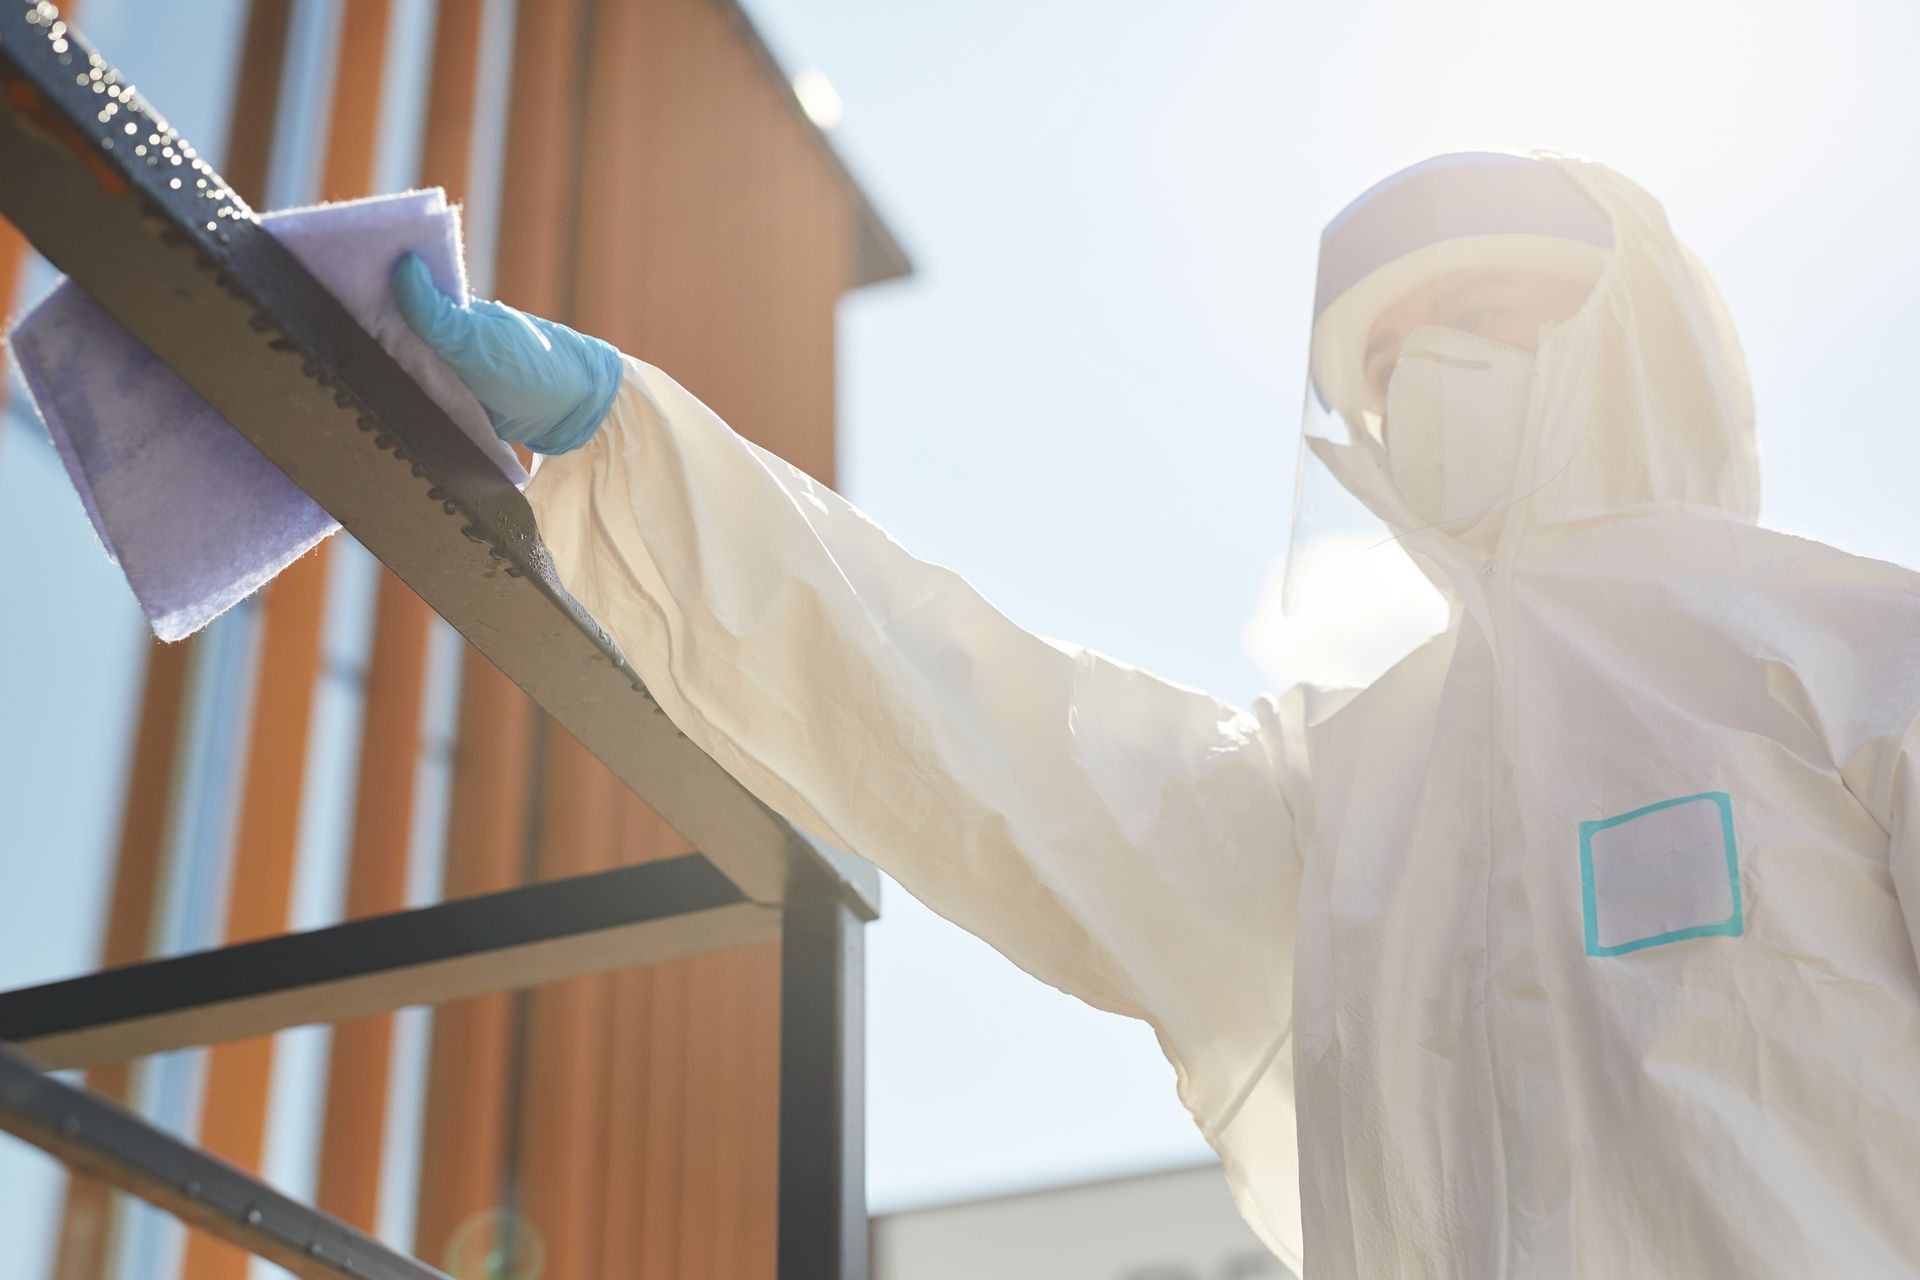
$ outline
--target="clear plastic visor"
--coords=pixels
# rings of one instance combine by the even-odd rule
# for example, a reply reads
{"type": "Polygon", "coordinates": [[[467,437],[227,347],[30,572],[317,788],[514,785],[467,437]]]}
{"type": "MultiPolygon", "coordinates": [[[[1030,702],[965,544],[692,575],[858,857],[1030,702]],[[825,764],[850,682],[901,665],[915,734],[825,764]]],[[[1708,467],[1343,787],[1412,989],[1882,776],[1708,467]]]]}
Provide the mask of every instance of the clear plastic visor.
{"type": "Polygon", "coordinates": [[[1568,461],[1569,433],[1543,404],[1536,355],[1544,330],[1574,315],[1590,297],[1614,246],[1612,221],[1556,159],[1464,151],[1430,158],[1391,175],[1352,201],[1328,224],[1321,239],[1289,546],[1279,590],[1256,628],[1257,658],[1275,678],[1329,686],[1364,686],[1448,624],[1455,609],[1473,600],[1476,569],[1493,562],[1515,506],[1568,461]]]}
{"type": "Polygon", "coordinates": [[[1291,530],[1281,598],[1288,652],[1279,665],[1305,682],[1331,686],[1367,683],[1446,626],[1458,592],[1451,584],[1496,554],[1510,511],[1566,459],[1553,456],[1567,441],[1547,443],[1536,388],[1536,356],[1544,331],[1575,313],[1590,295],[1606,252],[1585,244],[1516,245],[1452,242],[1409,256],[1322,313],[1316,322],[1300,428],[1291,530]]]}

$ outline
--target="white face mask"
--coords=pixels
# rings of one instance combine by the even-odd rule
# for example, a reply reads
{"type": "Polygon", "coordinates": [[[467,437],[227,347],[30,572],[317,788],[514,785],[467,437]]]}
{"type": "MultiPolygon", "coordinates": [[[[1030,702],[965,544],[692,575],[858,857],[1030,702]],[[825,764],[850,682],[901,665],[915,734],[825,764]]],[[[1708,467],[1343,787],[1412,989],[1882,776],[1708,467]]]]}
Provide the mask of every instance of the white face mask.
{"type": "MultiPolygon", "coordinates": [[[[1534,369],[1534,355],[1460,330],[1425,325],[1409,333],[1388,384],[1385,436],[1390,474],[1413,516],[1430,525],[1469,521],[1510,504],[1516,498],[1534,369]]],[[[1465,535],[1469,525],[1451,531],[1465,535]]]]}

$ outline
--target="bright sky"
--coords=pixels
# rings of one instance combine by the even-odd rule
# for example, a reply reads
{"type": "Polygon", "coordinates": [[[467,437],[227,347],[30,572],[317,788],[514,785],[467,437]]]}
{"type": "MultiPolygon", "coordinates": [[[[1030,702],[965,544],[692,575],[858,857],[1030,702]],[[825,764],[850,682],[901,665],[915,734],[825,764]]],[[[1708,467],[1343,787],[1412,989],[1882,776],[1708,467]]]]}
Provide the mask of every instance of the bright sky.
{"type": "MultiPolygon", "coordinates": [[[[1016,620],[1244,703],[1265,685],[1241,639],[1286,534],[1316,236],[1328,215],[1389,170],[1441,150],[1546,146],[1603,159],[1649,187],[1718,279],[1739,323],[1757,385],[1769,524],[1920,565],[1920,521],[1909,494],[1920,456],[1908,370],[1920,345],[1920,252],[1911,243],[1920,194],[1920,11],[1905,0],[1815,6],[1740,0],[1305,4],[1302,0],[987,0],[941,5],[858,0],[752,0],[751,8],[790,67],[824,71],[844,105],[840,144],[917,259],[915,279],[857,296],[843,308],[841,488],[916,553],[956,567],[1016,620]]],[[[1196,1159],[1206,1154],[1147,1028],[1091,1010],[1036,982],[890,885],[885,919],[870,930],[869,1172],[874,1209],[1196,1159]]],[[[89,966],[94,942],[66,925],[86,913],[114,815],[50,790],[89,767],[72,753],[130,697],[136,618],[45,453],[15,427],[0,446],[0,532],[45,554],[19,557],[0,658],[19,675],[0,726],[0,802],[19,824],[4,865],[38,859],[31,909],[0,904],[0,976],[9,986],[89,966]],[[65,600],[83,617],[125,616],[125,631],[63,629],[47,602],[65,600]]],[[[158,102],[189,134],[207,135],[179,101],[158,102]]],[[[96,772],[86,799],[110,793],[96,772]]]]}
{"type": "MultiPolygon", "coordinates": [[[[837,138],[916,256],[917,277],[844,305],[842,489],[914,552],[957,568],[1023,626],[1081,642],[1243,704],[1266,683],[1244,655],[1241,634],[1286,536],[1317,233],[1332,212],[1391,170],[1442,150],[1548,147],[1601,159],[1649,187],[1717,278],[1741,327],[1758,394],[1769,524],[1920,566],[1911,477],[1920,474],[1920,418],[1905,374],[1920,343],[1920,252],[1912,237],[1920,195],[1920,10],[1900,0],[1815,6],[1735,0],[1379,2],[975,0],[967,5],[905,5],[877,0],[754,0],[751,7],[790,66],[824,70],[845,105],[837,138]]],[[[1150,1033],[1035,982],[892,887],[886,918],[871,930],[870,1187],[875,1208],[1205,1156],[1150,1033]]]]}

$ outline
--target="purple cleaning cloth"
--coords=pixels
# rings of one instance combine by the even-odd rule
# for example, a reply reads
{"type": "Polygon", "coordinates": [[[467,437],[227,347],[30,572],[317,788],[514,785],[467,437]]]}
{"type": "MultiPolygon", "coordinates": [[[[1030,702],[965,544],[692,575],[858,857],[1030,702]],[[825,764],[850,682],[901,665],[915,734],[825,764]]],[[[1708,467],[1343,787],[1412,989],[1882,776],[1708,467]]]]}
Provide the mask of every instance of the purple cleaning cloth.
{"type": "MultiPolygon", "coordinates": [[[[119,564],[157,636],[170,642],[190,635],[256,590],[340,526],[105,310],[71,282],[63,282],[11,330],[10,343],[28,389],[108,555],[119,564]]],[[[435,189],[264,215],[263,222],[518,486],[528,479],[510,448],[497,438],[484,411],[447,364],[413,333],[393,304],[388,277],[408,249],[421,254],[438,286],[462,302],[467,298],[457,210],[435,189]]]]}

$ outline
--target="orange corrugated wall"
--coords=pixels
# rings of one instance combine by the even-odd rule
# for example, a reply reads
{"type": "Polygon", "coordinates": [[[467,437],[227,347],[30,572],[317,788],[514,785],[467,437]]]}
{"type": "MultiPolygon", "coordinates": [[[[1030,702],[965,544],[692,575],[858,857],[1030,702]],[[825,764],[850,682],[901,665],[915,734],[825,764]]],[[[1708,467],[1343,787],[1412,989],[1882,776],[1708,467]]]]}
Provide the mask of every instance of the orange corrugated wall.
{"type": "MultiPolygon", "coordinates": [[[[462,1227],[502,1207],[513,1135],[512,1101],[516,1038],[525,1020],[525,997],[502,993],[442,1005],[434,1011],[414,1249],[422,1259],[439,1266],[462,1227]]],[[[454,898],[520,884],[530,869],[528,821],[535,801],[535,734],[544,734],[530,700],[482,655],[466,648],[446,858],[445,895],[454,898]]],[[[564,187],[557,184],[568,121],[565,113],[542,110],[541,86],[569,79],[573,0],[519,7],[504,160],[510,175],[502,186],[495,291],[534,310],[557,314],[555,258],[564,242],[564,187]]],[[[478,30],[479,6],[470,15],[478,30]]]]}
{"type": "MultiPolygon", "coordinates": [[[[854,283],[854,209],[790,100],[736,28],[730,9],[711,0],[600,0],[589,51],[571,321],[664,368],[746,435],[831,485],[834,478],[835,313],[838,297],[854,283]]],[[[775,1270],[777,1163],[779,948],[768,943],[616,975],[605,1052],[606,1179],[598,1217],[598,1255],[566,1245],[567,1255],[597,1261],[598,1271],[552,1267],[552,1280],[618,1275],[639,1280],[772,1280],[775,1270]]],[[[688,845],[634,799],[622,812],[626,858],[679,853],[688,845]]],[[[544,1223],[529,1207],[534,1228],[574,1230],[570,1222],[544,1223]]]]}
{"type": "MultiPolygon", "coordinates": [[[[745,433],[831,484],[834,470],[834,317],[838,296],[853,283],[854,209],[787,96],[734,26],[730,11],[708,0],[563,0],[520,11],[497,278],[502,299],[593,332],[668,369],[745,433]]],[[[777,1170],[779,949],[773,943],[540,990],[525,1001],[512,1123],[514,1206],[543,1241],[550,1280],[619,1276],[642,1280],[750,1280],[774,1276],[777,1170]]],[[[542,877],[684,852],[688,846],[560,731],[548,730],[532,863],[542,877]]],[[[446,1194],[430,1183],[424,1187],[419,1252],[439,1262],[452,1227],[488,1204],[467,1193],[458,1213],[425,1211],[446,1194]]],[[[470,1090],[451,1061],[437,1064],[428,1088],[470,1090]]]]}
{"type": "MultiPolygon", "coordinates": [[[[668,370],[743,432],[829,484],[834,480],[835,304],[856,277],[854,205],[780,84],[715,0],[548,0],[518,8],[495,292],[506,300],[596,333],[668,370]]],[[[772,1280],[777,1159],[779,949],[772,943],[538,990],[457,1002],[434,1011],[415,1251],[438,1264],[460,1224],[512,1202],[543,1238],[549,1280],[772,1280]]],[[[450,898],[687,851],[688,845],[471,650],[463,668],[444,882],[450,898]]],[[[229,937],[283,929],[320,619],[320,557],[308,557],[270,590],[229,937]]],[[[349,894],[351,914],[392,908],[403,890],[427,620],[422,605],[383,576],[371,663],[349,894]]],[[[321,1199],[366,1226],[378,1202],[390,1029],[378,1018],[339,1029],[332,1054],[321,1199]]],[[[472,141],[482,0],[440,0],[422,176],[460,192],[472,141]]],[[[363,190],[371,164],[387,0],[349,0],[328,150],[328,195],[363,190]]],[[[258,191],[273,134],[273,107],[291,0],[254,0],[228,170],[258,191]]],[[[205,1134],[227,1157],[258,1164],[271,1062],[270,1039],[215,1051],[205,1134]]],[[[239,1280],[241,1256],[195,1235],[184,1274],[239,1280]]],[[[139,861],[123,853],[122,880],[135,892],[139,861]]],[[[165,697],[163,672],[149,675],[150,699],[165,697]]],[[[98,1263],[61,1279],[99,1280],[98,1263]]],[[[155,710],[142,723],[159,736],[164,716],[155,710]]]]}
{"type": "MultiPolygon", "coordinates": [[[[433,614],[426,604],[390,570],[380,569],[362,729],[347,896],[347,917],[356,918],[399,910],[405,907],[415,789],[422,744],[424,700],[433,614]]],[[[368,1232],[376,1231],[380,1197],[394,1022],[391,1014],[348,1021],[335,1027],[330,1048],[323,1136],[316,1199],[319,1207],[368,1232]]],[[[433,40],[427,109],[422,138],[421,184],[442,186],[454,202],[465,200],[472,143],[481,11],[477,0],[446,0],[438,10],[433,40]]],[[[349,10],[342,43],[383,45],[388,31],[367,10],[349,10]]],[[[353,194],[328,191],[329,198],[353,194]]]]}
{"type": "MultiPolygon", "coordinates": [[[[165,828],[182,726],[188,673],[199,642],[192,639],[174,646],[149,641],[146,675],[128,780],[102,957],[103,967],[132,963],[149,956],[152,923],[162,888],[165,828]]],[[[265,187],[271,137],[276,119],[284,49],[290,21],[291,0],[253,0],[243,40],[243,58],[230,114],[229,153],[223,172],[232,189],[256,203],[265,187]]],[[[113,1201],[111,1189],[94,1178],[71,1177],[63,1206],[54,1271],[55,1280],[105,1280],[113,1201]]],[[[128,1101],[133,1064],[113,1064],[87,1072],[87,1086],[119,1101],[128,1101]]]]}
{"type": "MultiPolygon", "coordinates": [[[[285,570],[264,592],[264,619],[226,924],[226,941],[233,943],[284,932],[289,917],[307,759],[308,731],[321,658],[329,545],[325,543],[285,570]]],[[[329,125],[324,146],[322,189],[335,196],[365,194],[371,184],[377,137],[389,0],[346,0],[329,125]]],[[[259,1169],[264,1155],[274,1056],[274,1037],[263,1036],[216,1046],[208,1057],[199,1141],[208,1150],[244,1168],[259,1169]]],[[[249,1255],[203,1232],[189,1234],[182,1270],[194,1280],[247,1280],[249,1255]]]]}
{"type": "MultiPolygon", "coordinates": [[[[191,643],[168,645],[151,642],[129,774],[101,962],[103,969],[146,960],[151,948],[151,926],[160,892],[166,827],[185,703],[191,643]]],[[[63,1207],[55,1265],[55,1280],[101,1280],[106,1266],[114,1195],[108,1184],[91,1177],[71,1175],[63,1207]]],[[[89,1088],[120,1103],[128,1101],[131,1089],[131,1063],[115,1063],[88,1070],[84,1081],[89,1088]]]]}
{"type": "MultiPolygon", "coordinates": [[[[525,995],[516,1024],[518,1072],[508,1095],[516,1208],[538,1230],[545,1246],[547,1276],[601,1275],[595,1233],[607,1143],[598,1101],[603,1086],[611,978],[595,977],[550,985],[525,995]]],[[[582,97],[578,65],[589,6],[578,0],[553,0],[518,9],[513,78],[496,276],[499,296],[534,313],[570,319],[574,256],[579,248],[574,226],[582,145],[578,123],[582,97]]],[[[530,872],[535,878],[549,879],[591,872],[613,866],[616,802],[624,788],[565,732],[541,718],[542,764],[530,872]]]]}

